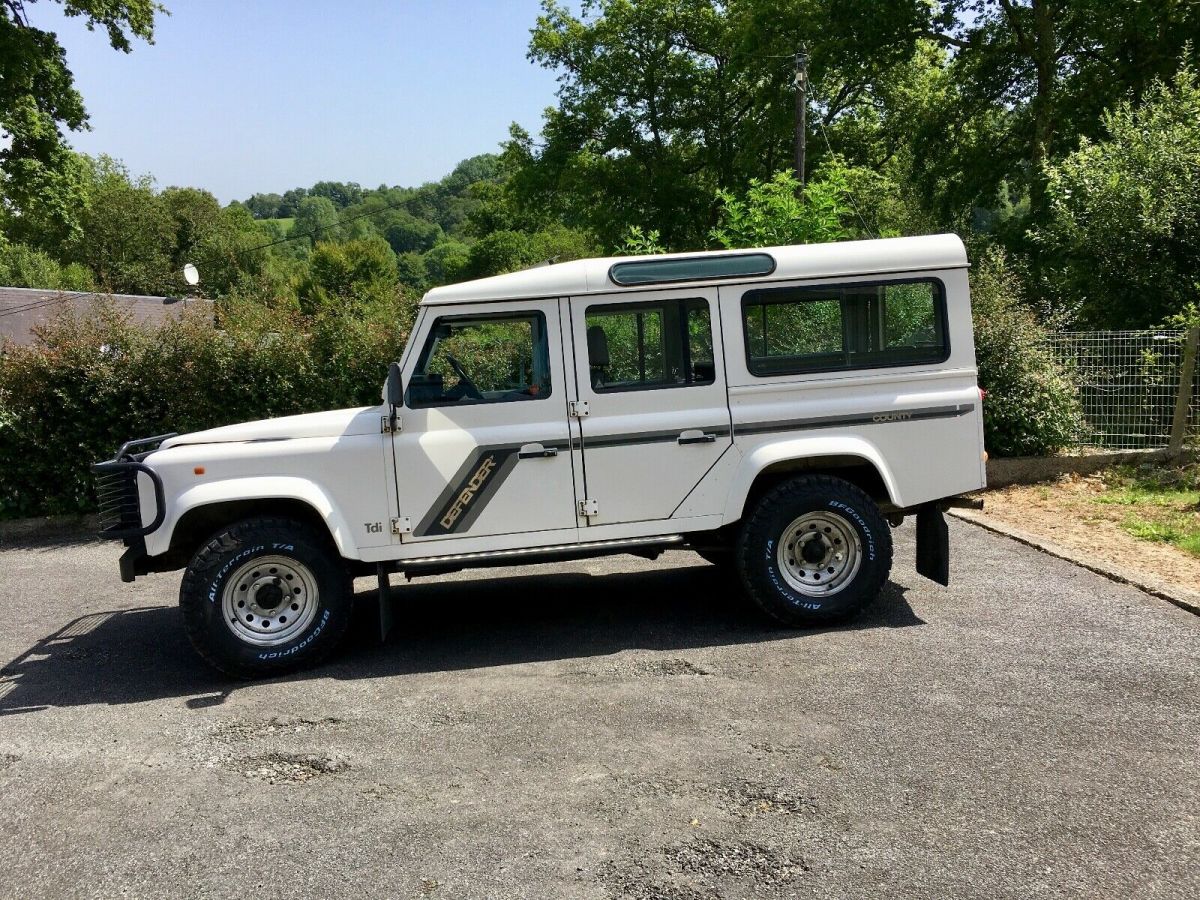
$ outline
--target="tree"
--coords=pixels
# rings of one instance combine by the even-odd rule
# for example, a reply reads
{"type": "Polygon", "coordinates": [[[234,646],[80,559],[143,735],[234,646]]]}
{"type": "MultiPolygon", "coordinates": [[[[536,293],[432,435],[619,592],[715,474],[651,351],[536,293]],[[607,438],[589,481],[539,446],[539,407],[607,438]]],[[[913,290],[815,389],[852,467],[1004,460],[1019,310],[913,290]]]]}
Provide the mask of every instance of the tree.
{"type": "MultiPolygon", "coordinates": [[[[38,0],[6,0],[0,7],[0,130],[9,140],[0,153],[0,189],[7,204],[20,210],[49,191],[55,196],[43,206],[58,219],[59,228],[70,234],[79,227],[72,216],[73,206],[62,198],[76,182],[77,171],[72,171],[72,156],[63,141],[62,127],[77,131],[86,127],[87,115],[56,34],[30,25],[28,11],[38,0]]],[[[152,42],[155,15],[166,10],[153,0],[57,0],[66,16],[83,18],[89,28],[105,30],[110,44],[115,50],[130,52],[132,37],[152,42]]]]}
{"type": "Polygon", "coordinates": [[[725,191],[719,192],[718,197],[722,204],[721,221],[711,232],[713,241],[728,249],[828,242],[850,237],[852,232],[844,223],[851,215],[844,171],[838,166],[823,177],[809,181],[801,191],[793,170],[784,170],[767,182],[752,180],[743,199],[725,191]]]}
{"type": "Polygon", "coordinates": [[[394,294],[398,287],[398,275],[395,255],[384,241],[376,240],[355,240],[342,243],[322,242],[317,243],[310,258],[308,274],[300,283],[297,293],[301,310],[306,314],[315,315],[321,312],[351,311],[354,306],[364,304],[394,294]]]}
{"type": "Polygon", "coordinates": [[[335,240],[339,234],[339,214],[332,201],[325,197],[315,197],[309,196],[300,200],[295,213],[295,217],[289,235],[297,239],[306,237],[313,248],[320,241],[335,240]]]}
{"type": "Polygon", "coordinates": [[[341,210],[361,202],[363,198],[363,189],[356,183],[347,183],[328,181],[323,181],[315,184],[308,190],[308,197],[324,197],[329,199],[337,209],[341,210]]]}
{"type": "MultiPolygon", "coordinates": [[[[1200,36],[1200,6],[1175,0],[825,0],[821,44],[844,55],[845,65],[856,66],[885,54],[910,53],[924,41],[948,51],[947,65],[953,81],[930,119],[918,124],[918,142],[929,147],[949,145],[953,152],[928,155],[926,184],[933,189],[944,178],[945,199],[987,203],[1004,179],[1015,180],[1029,190],[1031,219],[1041,221],[1045,213],[1045,168],[1049,162],[1068,151],[1081,136],[1096,136],[1102,110],[1128,91],[1136,99],[1158,78],[1170,77],[1186,47],[1200,36]],[[966,158],[952,150],[965,139],[980,149],[966,158]]],[[[790,0],[763,0],[769,6],[787,6],[790,0]]]]}
{"type": "Polygon", "coordinates": [[[462,280],[467,270],[470,260],[470,248],[463,241],[447,240],[436,245],[423,255],[428,282],[432,285],[440,285],[462,280]]]}
{"type": "Polygon", "coordinates": [[[283,198],[278,193],[255,193],[244,203],[246,207],[256,219],[269,219],[281,217],[280,208],[283,198]]]}
{"type": "Polygon", "coordinates": [[[1139,104],[1123,101],[1102,118],[1107,135],[1098,142],[1082,141],[1078,149],[1059,163],[1048,167],[1049,222],[1034,233],[1034,240],[1047,261],[1042,273],[1059,307],[1078,311],[1086,325],[1107,328],[1154,327],[1195,300],[1195,285],[1200,282],[1200,83],[1194,70],[1184,66],[1170,83],[1154,84],[1139,104]]]}
{"type": "Polygon", "coordinates": [[[86,204],[80,216],[80,233],[63,249],[67,258],[85,265],[92,271],[100,288],[119,293],[167,294],[180,285],[173,272],[172,251],[175,245],[175,225],[170,211],[154,191],[152,180],[147,176],[133,179],[122,165],[106,157],[92,162],[86,204]]]}

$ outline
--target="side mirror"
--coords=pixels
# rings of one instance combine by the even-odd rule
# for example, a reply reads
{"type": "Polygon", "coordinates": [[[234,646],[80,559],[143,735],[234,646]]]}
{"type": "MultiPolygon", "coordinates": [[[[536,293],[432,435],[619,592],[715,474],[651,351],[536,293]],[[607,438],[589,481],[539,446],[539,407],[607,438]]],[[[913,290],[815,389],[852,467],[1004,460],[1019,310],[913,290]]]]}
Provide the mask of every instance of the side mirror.
{"type": "Polygon", "coordinates": [[[389,366],[386,384],[386,401],[394,409],[403,405],[403,397],[404,393],[401,368],[398,362],[392,362],[389,366]]]}

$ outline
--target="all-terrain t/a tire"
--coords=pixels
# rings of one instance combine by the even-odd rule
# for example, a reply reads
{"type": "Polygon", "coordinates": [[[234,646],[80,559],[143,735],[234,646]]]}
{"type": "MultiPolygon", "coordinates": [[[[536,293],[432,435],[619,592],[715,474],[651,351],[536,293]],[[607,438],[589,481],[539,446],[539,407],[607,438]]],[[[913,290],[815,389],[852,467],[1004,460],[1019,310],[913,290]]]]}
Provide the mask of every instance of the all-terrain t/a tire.
{"type": "Polygon", "coordinates": [[[890,529],[873,500],[857,486],[828,475],[800,476],[775,486],[758,501],[746,519],[738,542],[737,559],[744,587],[753,601],[769,616],[791,627],[830,625],[854,617],[878,595],[889,574],[893,556],[890,529]]]}
{"type": "Polygon", "coordinates": [[[189,639],[201,657],[225,674],[246,678],[270,676],[315,664],[332,650],[344,634],[350,618],[352,601],[351,580],[329,540],[301,522],[278,518],[254,518],[235,523],[218,532],[198,550],[185,571],[180,591],[180,603],[189,639]]]}

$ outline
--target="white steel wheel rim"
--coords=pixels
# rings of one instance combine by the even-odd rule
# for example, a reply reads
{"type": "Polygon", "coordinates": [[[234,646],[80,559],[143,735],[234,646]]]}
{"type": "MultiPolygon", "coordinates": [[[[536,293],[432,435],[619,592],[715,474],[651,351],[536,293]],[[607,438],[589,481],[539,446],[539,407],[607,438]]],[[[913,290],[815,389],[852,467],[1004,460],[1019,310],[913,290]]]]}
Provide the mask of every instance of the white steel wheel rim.
{"type": "Polygon", "coordinates": [[[861,567],[862,547],[858,532],[847,519],[836,513],[822,510],[807,513],[793,520],[784,531],[778,544],[777,555],[778,568],[790,587],[802,595],[813,597],[825,597],[838,593],[851,583],[861,567]]]}
{"type": "Polygon", "coordinates": [[[222,611],[225,624],[239,639],[254,646],[269,647],[287,643],[303,633],[315,618],[319,602],[319,593],[315,575],[307,566],[294,559],[280,556],[264,556],[246,563],[237,569],[227,582],[222,594],[222,611]]]}

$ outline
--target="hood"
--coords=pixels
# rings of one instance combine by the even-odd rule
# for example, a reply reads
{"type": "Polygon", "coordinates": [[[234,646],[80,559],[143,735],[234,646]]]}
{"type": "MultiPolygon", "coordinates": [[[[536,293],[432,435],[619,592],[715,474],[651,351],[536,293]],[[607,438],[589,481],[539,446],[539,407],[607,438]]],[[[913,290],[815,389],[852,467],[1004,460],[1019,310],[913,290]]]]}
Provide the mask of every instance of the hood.
{"type": "Polygon", "coordinates": [[[350,409],[318,412],[242,423],[176,436],[163,442],[160,449],[201,444],[330,437],[380,433],[380,412],[379,407],[362,407],[350,409]]]}

